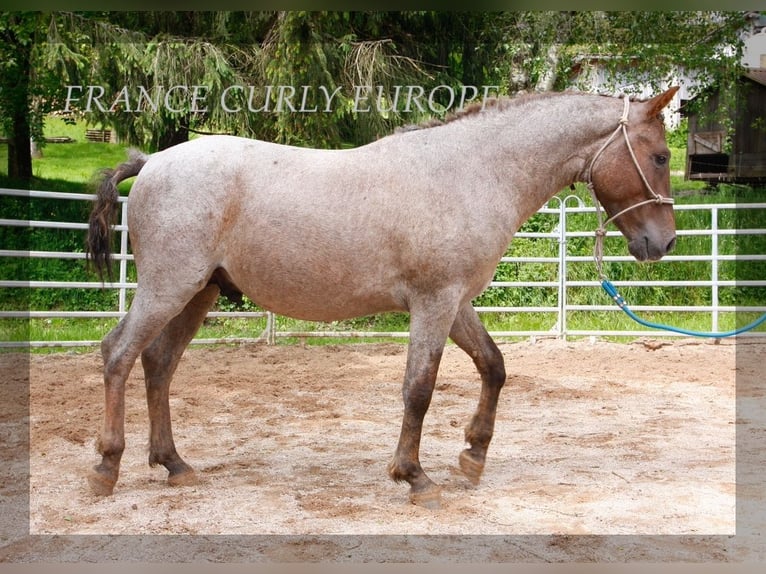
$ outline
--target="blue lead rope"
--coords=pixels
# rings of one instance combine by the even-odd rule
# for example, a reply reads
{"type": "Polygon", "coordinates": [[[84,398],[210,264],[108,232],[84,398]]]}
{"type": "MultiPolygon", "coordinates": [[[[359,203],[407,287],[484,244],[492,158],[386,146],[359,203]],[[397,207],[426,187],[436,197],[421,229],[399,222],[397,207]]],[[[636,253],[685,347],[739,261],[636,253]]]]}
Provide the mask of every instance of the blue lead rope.
{"type": "Polygon", "coordinates": [[[608,279],[603,278],[601,282],[602,287],[605,291],[627,315],[640,324],[650,328],[670,331],[696,337],[721,338],[729,337],[737,335],[753,329],[766,321],[766,313],[755,321],[747,325],[734,330],[721,332],[698,332],[652,322],[642,319],[633,313],[629,308],[623,297],[619,293],[613,284],[608,279]]]}

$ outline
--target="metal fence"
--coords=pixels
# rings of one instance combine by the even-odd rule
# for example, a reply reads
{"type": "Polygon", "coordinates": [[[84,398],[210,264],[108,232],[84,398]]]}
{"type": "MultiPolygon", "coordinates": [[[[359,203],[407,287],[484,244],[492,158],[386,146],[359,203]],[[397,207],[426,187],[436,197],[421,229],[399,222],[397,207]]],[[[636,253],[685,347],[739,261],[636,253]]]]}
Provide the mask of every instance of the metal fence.
{"type": "MultiPolygon", "coordinates": [[[[549,241],[555,247],[556,255],[540,257],[504,257],[501,262],[521,265],[542,263],[556,266],[556,279],[543,281],[493,281],[489,287],[505,289],[552,289],[556,291],[556,304],[548,306],[475,307],[481,315],[504,313],[538,313],[551,315],[550,326],[534,330],[490,330],[491,335],[498,338],[592,336],[680,336],[673,332],[639,329],[570,329],[569,320],[572,313],[586,311],[621,313],[604,295],[602,304],[570,304],[569,292],[576,288],[601,289],[594,270],[592,280],[573,280],[568,278],[568,265],[592,260],[591,256],[571,255],[566,246],[572,238],[594,236],[592,231],[571,231],[567,229],[567,217],[572,214],[594,212],[594,207],[584,206],[577,196],[556,196],[540,212],[558,218],[555,228],[548,232],[520,231],[515,237],[549,241]]],[[[745,204],[713,204],[675,205],[676,210],[704,210],[710,213],[710,227],[705,229],[678,229],[678,236],[702,235],[711,237],[709,252],[690,255],[668,255],[663,262],[698,261],[710,262],[710,279],[689,281],[681,279],[676,281],[642,280],[612,281],[618,287],[662,287],[691,289],[700,288],[711,289],[710,304],[700,306],[630,305],[633,310],[639,312],[691,312],[709,314],[713,331],[719,331],[719,319],[723,313],[746,312],[766,312],[766,306],[736,306],[720,304],[719,289],[730,287],[766,287],[766,279],[744,281],[719,278],[719,263],[727,261],[766,261],[765,254],[719,254],[719,244],[722,237],[737,235],[766,235],[766,228],[734,229],[719,226],[721,212],[735,210],[766,210],[766,203],[745,204]]],[[[126,198],[121,198],[121,222],[115,228],[119,235],[119,250],[115,255],[119,268],[116,281],[109,283],[74,281],[26,281],[4,277],[0,271],[0,289],[112,289],[118,292],[118,307],[109,311],[71,311],[16,309],[0,311],[0,319],[29,320],[39,318],[102,318],[122,317],[127,312],[129,291],[135,289],[136,283],[129,281],[128,264],[134,258],[129,251],[126,198]]],[[[265,319],[265,328],[255,337],[214,339],[196,338],[193,343],[248,342],[262,341],[273,343],[279,338],[331,337],[336,338],[407,338],[407,331],[339,330],[331,326],[318,330],[290,330],[279,327],[277,317],[267,311],[211,311],[208,317],[232,317],[265,319]]],[[[0,188],[0,197],[19,197],[31,200],[40,198],[67,201],[92,201],[94,196],[87,194],[5,189],[0,188]]],[[[85,260],[85,253],[3,249],[0,244],[0,264],[7,258],[77,259],[85,260]]],[[[50,229],[86,230],[86,222],[37,221],[14,219],[0,219],[0,227],[16,227],[50,229]]],[[[0,341],[0,347],[58,347],[98,345],[101,341],[87,340],[65,341],[0,341]]],[[[604,261],[634,264],[631,256],[605,256],[604,261]]],[[[606,237],[619,236],[618,231],[610,231],[606,237]]],[[[766,332],[760,331],[749,336],[766,336],[766,332]]]]}

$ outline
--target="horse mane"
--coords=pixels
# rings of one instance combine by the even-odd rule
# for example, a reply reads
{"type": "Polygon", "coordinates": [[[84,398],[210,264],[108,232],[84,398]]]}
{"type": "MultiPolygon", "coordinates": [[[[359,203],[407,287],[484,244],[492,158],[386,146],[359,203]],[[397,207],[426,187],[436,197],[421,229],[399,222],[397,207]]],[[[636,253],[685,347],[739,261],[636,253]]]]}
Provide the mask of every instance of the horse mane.
{"type": "Polygon", "coordinates": [[[514,98],[506,97],[497,97],[489,98],[481,102],[475,102],[469,105],[464,108],[450,113],[443,118],[432,118],[417,124],[409,124],[396,128],[395,133],[399,133],[427,129],[440,126],[468,117],[476,115],[488,109],[492,109],[501,110],[516,104],[521,100],[537,96],[542,94],[535,94],[533,95],[526,95],[514,98]]]}
{"type": "MultiPolygon", "coordinates": [[[[449,113],[443,118],[432,118],[417,124],[409,124],[395,128],[394,134],[433,128],[444,125],[488,111],[500,111],[523,104],[531,100],[544,99],[567,95],[581,96],[588,95],[598,95],[604,97],[616,97],[612,94],[603,93],[595,94],[587,92],[566,91],[564,92],[541,92],[525,93],[511,97],[507,96],[487,98],[481,102],[474,102],[462,109],[449,113]]],[[[630,101],[642,101],[637,98],[630,96],[630,101]]]]}

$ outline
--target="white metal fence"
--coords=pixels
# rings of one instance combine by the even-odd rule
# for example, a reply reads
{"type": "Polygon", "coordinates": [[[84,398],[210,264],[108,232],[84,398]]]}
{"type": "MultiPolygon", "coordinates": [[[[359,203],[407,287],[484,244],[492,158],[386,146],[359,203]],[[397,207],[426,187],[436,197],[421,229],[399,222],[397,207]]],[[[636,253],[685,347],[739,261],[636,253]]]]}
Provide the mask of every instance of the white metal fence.
{"type": "MultiPolygon", "coordinates": [[[[550,241],[557,245],[557,255],[549,257],[503,257],[502,263],[524,264],[543,263],[557,266],[556,281],[493,281],[489,287],[500,288],[555,289],[557,304],[548,306],[491,307],[476,306],[481,315],[497,313],[542,313],[551,315],[550,326],[536,330],[491,330],[494,337],[638,336],[680,336],[676,333],[642,329],[574,329],[569,327],[569,318],[573,312],[592,311],[620,313],[619,309],[604,294],[602,304],[570,304],[568,295],[571,289],[586,287],[601,290],[594,268],[592,280],[569,280],[567,269],[569,264],[592,260],[592,256],[570,255],[567,249],[567,242],[576,237],[593,237],[593,231],[567,231],[567,215],[592,212],[595,208],[584,206],[576,196],[554,197],[540,212],[559,217],[555,229],[549,232],[519,232],[516,237],[550,241]]],[[[719,242],[722,237],[736,235],[766,235],[766,229],[758,227],[742,229],[722,228],[719,224],[719,213],[732,210],[761,210],[766,216],[766,203],[746,204],[713,204],[675,205],[676,210],[702,210],[710,212],[711,227],[704,229],[678,229],[678,235],[705,235],[711,238],[710,252],[687,255],[668,255],[662,261],[710,261],[710,279],[689,281],[682,279],[668,281],[646,280],[612,281],[618,287],[708,288],[712,291],[710,304],[701,306],[630,305],[635,312],[691,312],[709,314],[713,331],[718,331],[720,314],[738,312],[766,312],[766,306],[734,306],[719,304],[719,289],[729,287],[766,287],[766,280],[719,279],[719,262],[738,260],[766,261],[766,254],[719,254],[719,242]]],[[[119,235],[119,251],[114,255],[120,266],[116,281],[110,283],[65,281],[26,281],[5,277],[5,270],[0,272],[0,289],[111,289],[119,291],[117,308],[109,311],[71,311],[16,309],[0,311],[0,320],[27,320],[41,318],[107,318],[123,316],[127,310],[128,292],[137,286],[128,280],[128,262],[133,259],[129,251],[125,198],[121,198],[121,223],[115,228],[119,235]]],[[[209,317],[240,317],[265,319],[265,328],[256,337],[213,339],[196,338],[195,343],[241,342],[262,341],[273,343],[277,338],[344,337],[362,338],[407,337],[407,332],[354,331],[329,328],[297,331],[279,328],[277,319],[271,312],[211,311],[209,317]]],[[[0,244],[0,270],[8,269],[2,262],[8,258],[75,259],[86,260],[83,252],[63,252],[11,250],[0,244]]],[[[92,201],[94,196],[87,194],[0,189],[0,197],[20,197],[31,201],[40,198],[68,201],[92,201]]],[[[0,218],[0,227],[82,230],[84,234],[88,224],[84,222],[37,221],[0,218]]],[[[91,346],[101,342],[92,340],[54,341],[0,341],[0,347],[91,346]]],[[[604,261],[634,264],[631,256],[605,256],[604,261]]],[[[758,331],[749,336],[766,336],[766,332],[758,331]]],[[[610,231],[607,237],[620,235],[617,231],[610,231]]]]}

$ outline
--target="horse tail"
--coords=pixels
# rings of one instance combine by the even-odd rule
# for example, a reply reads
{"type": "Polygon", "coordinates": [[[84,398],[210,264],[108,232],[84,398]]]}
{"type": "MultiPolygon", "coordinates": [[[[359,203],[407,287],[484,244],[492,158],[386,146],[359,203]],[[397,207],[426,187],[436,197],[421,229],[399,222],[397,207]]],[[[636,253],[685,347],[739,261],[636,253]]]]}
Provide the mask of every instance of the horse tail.
{"type": "Polygon", "coordinates": [[[103,282],[105,274],[112,282],[112,238],[111,227],[117,221],[119,193],[116,187],[121,181],[137,175],[148,160],[148,156],[136,150],[131,150],[129,160],[121,164],[114,169],[105,169],[100,172],[100,177],[96,181],[96,201],[89,217],[89,224],[86,243],[86,258],[95,269],[103,282]]]}

